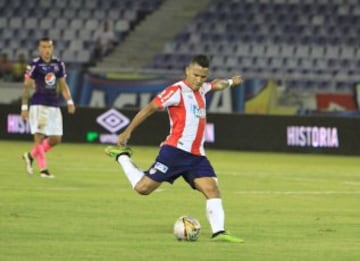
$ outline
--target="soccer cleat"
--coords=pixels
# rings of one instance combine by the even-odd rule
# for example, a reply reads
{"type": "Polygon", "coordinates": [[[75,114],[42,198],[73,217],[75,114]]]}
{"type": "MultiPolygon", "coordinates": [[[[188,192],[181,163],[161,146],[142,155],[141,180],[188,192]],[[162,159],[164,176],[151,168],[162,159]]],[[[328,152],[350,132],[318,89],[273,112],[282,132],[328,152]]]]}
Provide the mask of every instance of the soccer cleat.
{"type": "Polygon", "coordinates": [[[29,175],[32,175],[33,173],[33,169],[32,165],[33,163],[33,159],[30,154],[31,153],[27,152],[23,154],[22,158],[24,159],[26,166],[26,170],[29,175]]]}
{"type": "Polygon", "coordinates": [[[130,158],[132,154],[132,151],[130,147],[119,147],[109,146],[105,148],[105,154],[117,160],[118,156],[123,155],[128,155],[130,158]]]}
{"type": "Polygon", "coordinates": [[[228,233],[229,232],[222,232],[224,233],[220,233],[214,236],[213,236],[211,240],[214,241],[228,242],[235,243],[243,243],[244,241],[244,240],[228,233]]]}
{"type": "Polygon", "coordinates": [[[51,175],[49,171],[46,169],[44,169],[40,171],[40,177],[45,178],[55,178],[55,176],[51,175]]]}

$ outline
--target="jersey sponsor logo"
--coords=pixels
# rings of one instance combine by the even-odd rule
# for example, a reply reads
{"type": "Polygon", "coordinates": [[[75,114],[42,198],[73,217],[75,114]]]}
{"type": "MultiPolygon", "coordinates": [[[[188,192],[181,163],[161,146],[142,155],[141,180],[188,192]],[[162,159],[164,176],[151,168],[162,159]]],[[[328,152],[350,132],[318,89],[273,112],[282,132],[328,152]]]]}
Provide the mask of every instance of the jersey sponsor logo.
{"type": "Polygon", "coordinates": [[[51,87],[55,85],[56,81],[56,77],[54,73],[50,72],[51,73],[47,73],[45,76],[45,83],[49,86],[51,87]]]}
{"type": "Polygon", "coordinates": [[[193,95],[192,94],[188,94],[190,95],[187,95],[187,98],[191,100],[193,99],[193,95]]]}
{"type": "Polygon", "coordinates": [[[199,108],[195,105],[194,104],[191,106],[191,110],[194,115],[198,118],[206,118],[206,110],[203,108],[199,108]]]}
{"type": "Polygon", "coordinates": [[[154,166],[154,169],[158,170],[163,173],[166,173],[168,169],[169,168],[165,165],[159,162],[156,162],[154,166]]]}

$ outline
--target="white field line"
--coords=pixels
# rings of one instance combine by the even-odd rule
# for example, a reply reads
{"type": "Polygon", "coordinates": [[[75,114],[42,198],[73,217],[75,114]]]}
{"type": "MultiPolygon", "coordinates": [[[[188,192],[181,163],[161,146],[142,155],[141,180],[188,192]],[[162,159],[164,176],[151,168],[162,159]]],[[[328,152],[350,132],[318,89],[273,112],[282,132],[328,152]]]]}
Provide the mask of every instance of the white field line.
{"type": "Polygon", "coordinates": [[[29,187],[18,187],[4,186],[0,186],[0,190],[12,190],[14,191],[18,190],[29,191],[39,190],[58,191],[70,191],[87,190],[91,190],[90,188],[72,187],[29,187]]]}
{"type": "MultiPolygon", "coordinates": [[[[245,195],[360,195],[360,191],[267,191],[254,190],[250,191],[236,191],[232,193],[238,194],[245,195]]],[[[42,187],[24,187],[0,186],[0,190],[23,190],[32,191],[36,190],[59,191],[73,191],[88,190],[92,190],[95,188],[83,187],[42,187]]],[[[131,187],[123,187],[119,186],[116,190],[131,190],[131,187]]],[[[160,188],[153,192],[164,192],[168,190],[160,188]]]]}
{"type": "Polygon", "coordinates": [[[236,191],[235,194],[252,195],[353,195],[360,194],[360,191],[236,191]]]}
{"type": "Polygon", "coordinates": [[[360,186],[360,182],[349,181],[346,181],[343,183],[347,185],[360,186]]]}
{"type": "MultiPolygon", "coordinates": [[[[50,191],[75,191],[86,190],[91,191],[89,190],[94,190],[94,188],[84,187],[18,187],[4,186],[0,186],[0,190],[16,190],[31,191],[35,191],[39,190],[39,191],[43,190],[50,191]]],[[[131,188],[129,184],[129,187],[123,188],[125,187],[120,187],[120,186],[114,190],[127,190],[131,191],[131,188]]],[[[154,193],[156,192],[157,193],[166,191],[166,189],[162,189],[160,188],[156,190],[155,189],[154,193]]]]}

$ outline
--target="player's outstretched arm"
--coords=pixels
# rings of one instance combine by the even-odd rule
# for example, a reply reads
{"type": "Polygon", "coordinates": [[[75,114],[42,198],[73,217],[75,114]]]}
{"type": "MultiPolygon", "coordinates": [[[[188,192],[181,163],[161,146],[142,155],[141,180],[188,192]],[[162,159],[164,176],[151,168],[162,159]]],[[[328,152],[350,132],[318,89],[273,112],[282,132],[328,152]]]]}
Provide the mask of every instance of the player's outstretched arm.
{"type": "Polygon", "coordinates": [[[126,146],[128,140],[130,139],[132,131],[134,130],[144,121],[151,115],[158,110],[158,105],[153,101],[152,101],[144,107],[137,113],[128,126],[125,130],[125,131],[120,134],[118,138],[118,143],[116,143],[120,146],[126,146]]]}
{"type": "Polygon", "coordinates": [[[229,79],[216,79],[212,81],[215,90],[223,90],[227,88],[232,86],[236,86],[242,83],[243,81],[242,77],[240,75],[236,75],[229,79]]]}

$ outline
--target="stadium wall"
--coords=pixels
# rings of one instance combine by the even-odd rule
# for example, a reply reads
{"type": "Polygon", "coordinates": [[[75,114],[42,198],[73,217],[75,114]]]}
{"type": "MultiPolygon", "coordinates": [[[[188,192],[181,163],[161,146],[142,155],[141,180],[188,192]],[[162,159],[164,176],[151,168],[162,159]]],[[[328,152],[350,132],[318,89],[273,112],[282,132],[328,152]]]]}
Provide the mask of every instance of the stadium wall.
{"type": "MultiPolygon", "coordinates": [[[[360,132],[360,118],[356,117],[285,116],[252,115],[219,113],[209,113],[208,118],[208,124],[206,128],[207,148],[252,151],[287,152],[316,153],[352,155],[360,155],[360,140],[357,136],[360,132]]],[[[120,110],[105,108],[89,108],[79,107],[74,115],[67,114],[65,110],[63,111],[64,121],[64,142],[97,143],[115,143],[118,135],[127,125],[132,117],[136,114],[137,110],[125,109],[120,110]]],[[[32,140],[28,124],[22,120],[19,114],[20,106],[8,105],[0,105],[0,122],[1,126],[0,135],[0,140],[32,140]]],[[[167,112],[160,112],[153,115],[136,130],[132,137],[131,144],[136,145],[159,145],[168,133],[169,128],[167,112]]]]}

